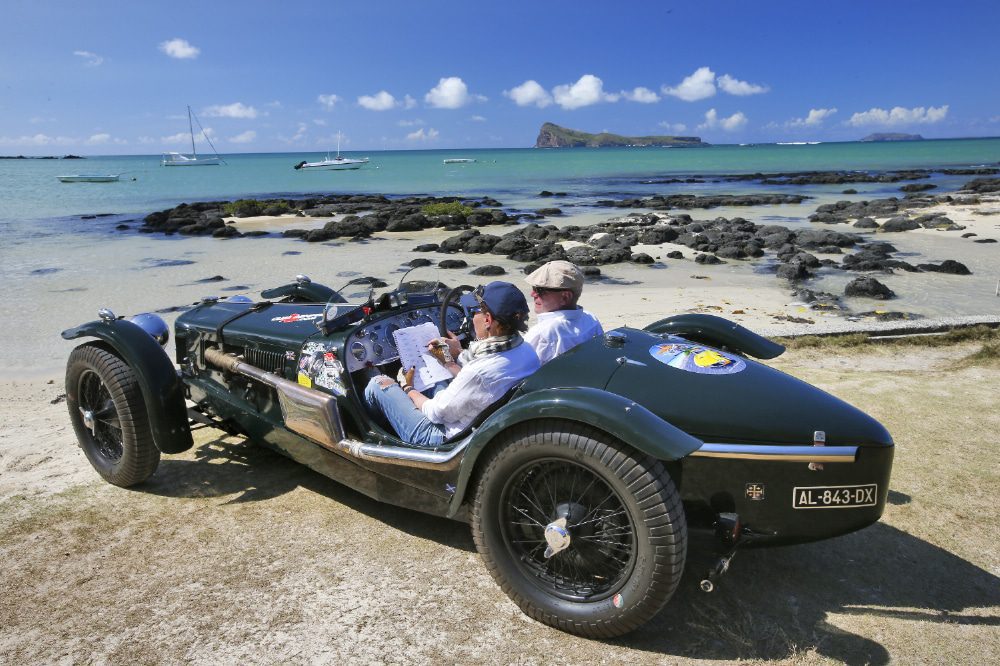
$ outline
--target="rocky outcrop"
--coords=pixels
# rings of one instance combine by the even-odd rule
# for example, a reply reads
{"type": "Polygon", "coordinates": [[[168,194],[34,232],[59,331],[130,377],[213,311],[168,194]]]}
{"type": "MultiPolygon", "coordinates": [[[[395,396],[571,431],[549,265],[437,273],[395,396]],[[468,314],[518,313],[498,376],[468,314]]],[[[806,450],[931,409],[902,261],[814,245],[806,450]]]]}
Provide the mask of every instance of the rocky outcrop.
{"type": "Polygon", "coordinates": [[[691,147],[706,146],[699,137],[663,136],[643,136],[631,137],[618,135],[605,132],[594,134],[562,127],[546,121],[542,126],[535,144],[535,148],[598,147],[651,146],[680,146],[691,147]]]}

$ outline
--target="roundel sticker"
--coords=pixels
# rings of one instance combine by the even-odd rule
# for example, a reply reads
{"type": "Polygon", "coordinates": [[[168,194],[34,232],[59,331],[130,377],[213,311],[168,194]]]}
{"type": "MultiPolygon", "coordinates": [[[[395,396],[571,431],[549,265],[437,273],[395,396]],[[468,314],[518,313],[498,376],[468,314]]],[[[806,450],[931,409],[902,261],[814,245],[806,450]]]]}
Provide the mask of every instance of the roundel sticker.
{"type": "Polygon", "coordinates": [[[706,346],[678,339],[654,345],[649,350],[651,355],[658,361],[676,369],[702,374],[735,374],[746,368],[746,361],[736,356],[706,346]]]}

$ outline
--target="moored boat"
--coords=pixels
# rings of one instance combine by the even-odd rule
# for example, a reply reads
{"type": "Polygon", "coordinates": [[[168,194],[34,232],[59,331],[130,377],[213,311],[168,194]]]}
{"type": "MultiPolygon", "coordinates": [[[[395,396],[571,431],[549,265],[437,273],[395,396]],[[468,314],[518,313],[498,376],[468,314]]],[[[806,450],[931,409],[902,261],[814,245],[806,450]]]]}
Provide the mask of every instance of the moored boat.
{"type": "Polygon", "coordinates": [[[76,174],[74,175],[57,176],[59,180],[64,183],[87,182],[95,183],[116,182],[120,180],[120,174],[76,174]]]}
{"type": "Polygon", "coordinates": [[[177,152],[167,152],[162,155],[161,166],[192,166],[225,164],[198,120],[191,110],[190,106],[187,107],[189,122],[189,130],[191,139],[192,155],[187,155],[177,152]],[[193,122],[198,122],[202,135],[213,151],[216,155],[210,157],[206,156],[200,156],[197,154],[193,130],[193,122]]]}
{"type": "Polygon", "coordinates": [[[352,158],[342,157],[340,153],[340,144],[341,136],[338,131],[338,143],[336,156],[331,158],[328,152],[326,159],[316,162],[312,162],[302,161],[293,167],[296,170],[308,169],[325,170],[355,170],[360,168],[369,162],[369,158],[352,158]]]}

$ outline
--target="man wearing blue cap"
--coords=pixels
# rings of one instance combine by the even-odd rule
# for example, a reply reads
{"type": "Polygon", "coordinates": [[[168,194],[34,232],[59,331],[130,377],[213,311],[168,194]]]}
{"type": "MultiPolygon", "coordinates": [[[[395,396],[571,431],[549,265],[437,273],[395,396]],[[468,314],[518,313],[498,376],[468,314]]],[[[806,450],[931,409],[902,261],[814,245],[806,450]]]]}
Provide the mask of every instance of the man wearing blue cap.
{"type": "Polygon", "coordinates": [[[401,371],[399,383],[384,375],[373,378],[365,388],[365,399],[370,408],[384,415],[401,439],[413,445],[431,447],[436,446],[468,427],[481,412],[499,399],[515,384],[538,369],[541,365],[532,346],[524,344],[520,333],[527,329],[528,307],[525,297],[518,288],[508,282],[494,281],[462,297],[461,302],[471,315],[476,338],[464,352],[457,339],[437,340],[429,345],[432,354],[452,372],[454,379],[430,399],[412,387],[409,373],[401,371]]]}

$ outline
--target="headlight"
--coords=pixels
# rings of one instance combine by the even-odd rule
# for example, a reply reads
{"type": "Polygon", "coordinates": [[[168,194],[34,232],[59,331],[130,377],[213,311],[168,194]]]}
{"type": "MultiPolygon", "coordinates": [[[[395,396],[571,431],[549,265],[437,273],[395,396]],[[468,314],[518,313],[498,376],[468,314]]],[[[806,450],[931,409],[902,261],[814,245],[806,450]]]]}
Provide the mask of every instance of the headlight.
{"type": "Polygon", "coordinates": [[[169,340],[169,328],[165,321],[157,315],[150,313],[143,313],[133,316],[128,320],[140,327],[162,346],[165,346],[169,340]]]}

